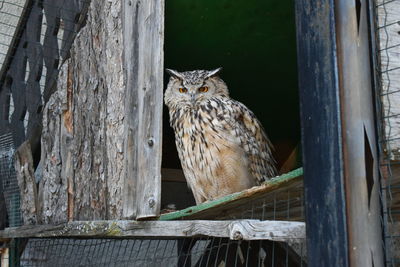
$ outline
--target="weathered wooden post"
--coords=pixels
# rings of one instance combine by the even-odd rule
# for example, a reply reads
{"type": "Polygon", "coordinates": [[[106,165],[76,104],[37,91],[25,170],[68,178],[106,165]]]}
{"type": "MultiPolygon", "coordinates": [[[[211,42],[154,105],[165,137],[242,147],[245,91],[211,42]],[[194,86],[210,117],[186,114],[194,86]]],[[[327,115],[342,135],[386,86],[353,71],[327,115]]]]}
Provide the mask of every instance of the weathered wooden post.
{"type": "Polygon", "coordinates": [[[125,127],[125,172],[123,198],[123,217],[140,219],[157,216],[160,210],[161,200],[161,168],[162,126],[163,92],[163,64],[164,18],[164,1],[155,0],[145,1],[131,0],[133,1],[124,1],[123,8],[124,68],[126,78],[125,119],[124,123],[125,127]]]}

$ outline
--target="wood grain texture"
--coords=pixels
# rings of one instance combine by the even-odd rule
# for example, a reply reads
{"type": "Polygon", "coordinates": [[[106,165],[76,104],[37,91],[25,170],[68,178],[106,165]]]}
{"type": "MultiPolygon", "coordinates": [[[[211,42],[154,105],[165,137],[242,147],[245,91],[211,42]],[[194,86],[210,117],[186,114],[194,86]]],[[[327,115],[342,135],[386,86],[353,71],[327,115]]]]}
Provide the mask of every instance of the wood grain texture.
{"type": "MultiPolygon", "coordinates": [[[[38,193],[39,203],[39,211],[42,223],[46,224],[67,222],[67,178],[63,175],[64,158],[61,149],[65,150],[69,148],[67,143],[63,143],[62,132],[62,110],[63,102],[62,91],[56,91],[50,98],[44,109],[43,116],[43,126],[41,142],[42,142],[41,150],[42,150],[41,160],[43,168],[42,178],[39,183],[39,189],[38,193]]],[[[60,74],[62,77],[66,66],[61,69],[60,74]]],[[[60,87],[63,83],[63,79],[60,79],[60,87]]]]}
{"type": "Polygon", "coordinates": [[[368,2],[362,2],[358,11],[353,3],[346,0],[339,0],[334,3],[337,9],[335,17],[335,23],[339,84],[342,136],[342,146],[344,183],[346,202],[346,214],[349,266],[384,266],[384,257],[382,243],[382,225],[381,192],[377,162],[378,156],[378,147],[376,134],[376,118],[374,112],[374,89],[372,85],[372,77],[371,70],[374,69],[371,60],[371,54],[370,33],[368,11],[368,2]]]}
{"type": "Polygon", "coordinates": [[[29,141],[25,141],[16,151],[14,155],[14,161],[17,179],[21,194],[21,211],[24,224],[36,224],[40,218],[38,211],[38,200],[36,183],[34,173],[32,154],[30,146],[29,141]]]}
{"type": "Polygon", "coordinates": [[[126,111],[125,134],[126,140],[125,149],[127,155],[125,161],[125,183],[123,196],[124,218],[134,218],[141,219],[158,216],[160,209],[161,195],[161,151],[162,139],[163,55],[164,17],[164,1],[155,0],[143,1],[124,1],[124,61],[126,73],[126,99],[125,103],[126,111]]]}
{"type": "Polygon", "coordinates": [[[54,225],[26,226],[12,228],[8,228],[0,232],[0,238],[45,237],[83,237],[87,238],[104,237],[156,238],[198,237],[204,236],[221,237],[227,237],[233,240],[262,240],[285,241],[301,239],[305,237],[305,224],[301,222],[273,221],[243,220],[207,221],[197,221],[94,221],[77,221],[64,224],[54,225]]]}
{"type": "MultiPolygon", "coordinates": [[[[44,173],[41,183],[46,184],[50,179],[61,181],[61,187],[53,193],[59,195],[59,201],[63,202],[62,208],[48,207],[46,213],[63,212],[64,219],[50,222],[64,222],[68,220],[77,220],[116,219],[122,216],[121,194],[123,185],[124,138],[123,133],[124,109],[124,86],[122,64],[122,38],[121,1],[108,2],[105,4],[101,1],[91,1],[88,10],[86,24],[75,39],[70,50],[70,58],[64,62],[58,75],[56,91],[51,97],[58,104],[53,108],[47,106],[45,112],[54,109],[58,114],[47,119],[44,125],[42,144],[44,148],[42,157],[44,173]],[[50,142],[53,138],[57,143],[50,142]]],[[[50,194],[48,190],[42,190],[41,194],[50,194]]]]}

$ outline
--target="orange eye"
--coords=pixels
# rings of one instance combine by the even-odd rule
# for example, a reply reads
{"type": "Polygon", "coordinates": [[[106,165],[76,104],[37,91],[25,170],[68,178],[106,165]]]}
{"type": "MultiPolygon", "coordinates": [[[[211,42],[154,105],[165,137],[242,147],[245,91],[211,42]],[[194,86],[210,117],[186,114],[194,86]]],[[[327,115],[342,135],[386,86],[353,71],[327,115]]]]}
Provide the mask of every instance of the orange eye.
{"type": "Polygon", "coordinates": [[[202,87],[201,87],[197,90],[200,90],[198,91],[204,93],[208,91],[208,87],[204,86],[202,87]]]}
{"type": "Polygon", "coordinates": [[[188,91],[187,88],[179,88],[179,92],[182,93],[186,93],[188,91]]]}

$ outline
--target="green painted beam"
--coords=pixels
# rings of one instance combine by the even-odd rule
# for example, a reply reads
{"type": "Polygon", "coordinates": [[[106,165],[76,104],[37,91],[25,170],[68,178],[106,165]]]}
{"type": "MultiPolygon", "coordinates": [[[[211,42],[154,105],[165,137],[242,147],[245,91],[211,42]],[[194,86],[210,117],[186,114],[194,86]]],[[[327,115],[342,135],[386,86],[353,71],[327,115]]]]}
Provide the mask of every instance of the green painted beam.
{"type": "Polygon", "coordinates": [[[270,192],[276,189],[279,189],[286,186],[291,184],[291,182],[297,181],[302,178],[303,172],[303,168],[299,168],[290,172],[276,177],[270,180],[265,182],[260,186],[259,185],[260,190],[257,190],[257,188],[253,188],[239,192],[217,199],[213,201],[203,203],[196,206],[189,207],[182,210],[161,215],[158,220],[175,220],[184,218],[209,209],[214,208],[225,205],[232,202],[243,198],[247,198],[251,197],[252,193],[256,191],[259,193],[263,190],[270,192]]]}

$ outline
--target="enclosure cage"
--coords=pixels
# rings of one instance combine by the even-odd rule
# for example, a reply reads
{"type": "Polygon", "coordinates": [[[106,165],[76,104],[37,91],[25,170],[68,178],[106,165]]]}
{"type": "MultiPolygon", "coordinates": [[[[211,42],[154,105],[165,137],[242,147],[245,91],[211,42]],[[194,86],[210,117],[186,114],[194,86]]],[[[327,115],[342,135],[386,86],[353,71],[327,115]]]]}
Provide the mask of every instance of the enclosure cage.
{"type": "Polygon", "coordinates": [[[259,0],[244,1],[150,0],[146,1],[52,0],[0,0],[0,217],[1,266],[189,266],[398,266],[397,186],[398,134],[396,105],[399,38],[400,1],[335,0],[297,1],[259,0]],[[225,68],[221,76],[228,85],[231,96],[247,105],[261,121],[274,145],[279,176],[252,188],[197,205],[186,184],[175,147],[174,136],[162,98],[168,77],[163,75],[164,66],[180,70],[225,68]]]}

